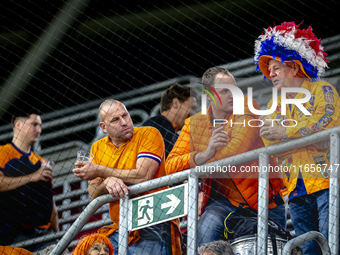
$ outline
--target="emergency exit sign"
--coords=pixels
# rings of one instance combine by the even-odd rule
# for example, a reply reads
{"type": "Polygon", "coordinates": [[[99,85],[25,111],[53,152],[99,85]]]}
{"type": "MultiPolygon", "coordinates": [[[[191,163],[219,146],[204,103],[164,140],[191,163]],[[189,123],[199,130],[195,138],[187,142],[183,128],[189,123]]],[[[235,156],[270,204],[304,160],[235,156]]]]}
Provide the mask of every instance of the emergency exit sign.
{"type": "Polygon", "coordinates": [[[177,218],[182,217],[187,215],[188,203],[188,183],[170,188],[150,194],[129,200],[129,205],[128,216],[129,225],[128,230],[132,231],[136,230],[150,226],[164,222],[177,218]]]}

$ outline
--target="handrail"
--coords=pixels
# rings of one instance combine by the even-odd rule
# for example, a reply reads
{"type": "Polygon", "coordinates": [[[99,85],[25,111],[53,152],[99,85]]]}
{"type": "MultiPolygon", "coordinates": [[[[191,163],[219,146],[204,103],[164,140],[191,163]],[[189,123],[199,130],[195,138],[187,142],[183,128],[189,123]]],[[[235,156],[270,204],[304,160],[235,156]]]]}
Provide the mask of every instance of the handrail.
{"type": "Polygon", "coordinates": [[[197,231],[197,225],[198,199],[197,201],[198,193],[198,177],[194,175],[189,175],[188,178],[188,213],[187,242],[187,255],[196,255],[197,237],[196,239],[197,231]]]}
{"type": "MultiPolygon", "coordinates": [[[[340,189],[339,184],[339,171],[331,171],[329,178],[329,206],[328,229],[328,240],[332,255],[338,255],[339,251],[339,193],[340,189]]],[[[330,139],[330,165],[340,164],[340,146],[339,133],[332,133],[330,139]]]]}
{"type": "MultiPolygon", "coordinates": [[[[28,246],[42,242],[45,242],[58,239],[59,238],[63,238],[64,235],[68,233],[68,231],[60,231],[56,233],[53,233],[37,237],[32,239],[26,240],[13,244],[11,244],[11,246],[18,247],[28,247],[28,246]]],[[[101,227],[105,225],[108,225],[113,222],[108,218],[109,219],[104,219],[92,222],[87,224],[82,230],[85,231],[101,227]]]]}
{"type": "MultiPolygon", "coordinates": [[[[300,147],[305,146],[328,139],[333,134],[339,134],[340,132],[340,127],[334,127],[334,128],[318,132],[309,136],[299,138],[286,142],[277,144],[247,152],[227,158],[206,164],[204,166],[212,166],[217,164],[222,165],[237,165],[258,159],[261,154],[270,156],[300,147]]],[[[65,234],[53,250],[51,255],[59,255],[66,249],[68,245],[85,224],[95,211],[101,206],[106,203],[112,202],[116,200],[109,195],[102,195],[95,199],[86,207],[84,211],[65,234]]],[[[130,196],[183,181],[189,178],[191,179],[191,183],[195,186],[198,179],[197,177],[207,174],[203,172],[196,172],[194,167],[187,170],[148,181],[131,186],[130,196]]],[[[194,237],[189,237],[194,241],[196,234],[194,230],[197,223],[197,217],[188,217],[188,233],[193,233],[194,237]]],[[[197,211],[197,196],[189,196],[189,205],[193,205],[192,209],[197,211]]],[[[267,238],[263,239],[259,235],[258,240],[258,246],[266,247],[267,238]]],[[[188,254],[195,254],[195,249],[191,244],[188,248],[188,254]]],[[[259,204],[263,204],[263,200],[267,200],[268,196],[259,196],[259,204]]],[[[266,187],[259,186],[259,194],[265,194],[266,187]]],[[[330,162],[334,162],[334,158],[339,157],[339,155],[332,153],[330,158],[330,162]]],[[[333,233],[334,237],[329,237],[338,240],[339,238],[339,233],[333,233]]],[[[263,208],[262,213],[266,213],[267,208],[263,208]]],[[[265,229],[265,226],[258,226],[258,228],[265,229]]],[[[335,139],[333,135],[331,140],[335,139]]],[[[265,160],[262,165],[266,164],[265,160]]],[[[267,176],[263,178],[269,178],[267,176]]]]}
{"type": "MultiPolygon", "coordinates": [[[[109,203],[118,200],[107,194],[98,197],[92,201],[90,203],[81,214],[78,219],[74,222],[67,232],[66,232],[53,250],[49,255],[60,255],[67,248],[69,244],[80,231],[92,215],[98,208],[106,203],[109,203]]],[[[155,179],[145,182],[130,186],[131,190],[130,189],[129,195],[131,196],[154,189],[177,183],[186,180],[191,170],[186,170],[181,172],[155,179]]]]}
{"type": "MultiPolygon", "coordinates": [[[[276,144],[250,151],[230,157],[216,161],[205,164],[203,165],[208,167],[216,165],[217,163],[220,165],[238,165],[258,159],[260,154],[264,154],[273,155],[285,152],[299,147],[303,147],[309,145],[328,139],[329,139],[330,134],[335,133],[340,133],[340,125],[339,127],[335,127],[331,129],[321,131],[304,137],[293,139],[289,141],[276,144]]],[[[191,169],[193,175],[194,174],[200,176],[206,173],[196,172],[194,168],[191,169]]]]}
{"type": "Polygon", "coordinates": [[[327,241],[325,237],[320,233],[316,231],[312,231],[305,233],[287,242],[283,248],[282,253],[282,255],[290,255],[292,250],[303,243],[308,241],[315,240],[319,245],[321,249],[323,255],[331,255],[331,252],[327,241]]]}
{"type": "Polygon", "coordinates": [[[269,190],[269,171],[264,171],[264,166],[267,167],[269,166],[269,158],[268,154],[261,153],[259,157],[259,164],[260,168],[259,172],[258,189],[258,216],[257,223],[258,221],[257,230],[257,254],[267,254],[267,242],[262,241],[267,239],[268,231],[268,203],[269,203],[268,199],[260,199],[264,197],[268,198],[269,190]]]}

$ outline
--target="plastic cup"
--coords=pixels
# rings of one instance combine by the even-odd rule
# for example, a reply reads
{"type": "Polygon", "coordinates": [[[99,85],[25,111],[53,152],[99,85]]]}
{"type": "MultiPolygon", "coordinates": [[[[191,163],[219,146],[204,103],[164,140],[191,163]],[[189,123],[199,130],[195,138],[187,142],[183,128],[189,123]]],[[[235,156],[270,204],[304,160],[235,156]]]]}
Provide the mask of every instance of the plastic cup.
{"type": "MultiPolygon", "coordinates": [[[[94,157],[94,155],[87,151],[84,151],[82,150],[77,152],[77,162],[82,161],[89,161],[91,162],[94,157]]],[[[77,168],[79,168],[83,167],[83,165],[78,165],[77,168]]]]}
{"type": "Polygon", "coordinates": [[[48,160],[46,164],[46,167],[51,168],[49,169],[53,170],[55,166],[55,162],[51,160],[48,160]]]}

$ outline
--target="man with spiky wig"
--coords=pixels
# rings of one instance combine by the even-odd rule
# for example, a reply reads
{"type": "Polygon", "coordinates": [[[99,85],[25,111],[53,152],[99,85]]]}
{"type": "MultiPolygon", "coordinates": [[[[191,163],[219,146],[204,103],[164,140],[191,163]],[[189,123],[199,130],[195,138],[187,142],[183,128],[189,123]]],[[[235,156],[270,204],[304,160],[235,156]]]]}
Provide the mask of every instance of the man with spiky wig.
{"type": "MultiPolygon", "coordinates": [[[[281,97],[278,98],[278,103],[275,112],[263,118],[270,119],[278,119],[277,123],[268,122],[260,129],[260,134],[266,146],[309,135],[327,129],[338,126],[340,122],[339,116],[340,100],[337,92],[332,85],[319,79],[327,65],[326,55],[319,40],[312,31],[311,26],[307,29],[298,29],[301,24],[297,25],[293,22],[285,22],[280,25],[266,29],[264,34],[258,37],[255,43],[255,56],[254,61],[257,65],[257,70],[262,72],[266,79],[270,79],[276,89],[280,92],[282,88],[302,88],[308,90],[311,95],[310,99],[302,105],[311,113],[306,116],[296,105],[290,104],[285,105],[286,109],[286,116],[281,114],[281,97]],[[294,125],[291,121],[296,120],[294,125]]],[[[313,144],[278,154],[281,165],[288,167],[289,171],[286,175],[285,182],[288,192],[290,213],[295,231],[298,236],[310,231],[319,231],[328,239],[329,178],[329,153],[320,149],[317,145],[313,144]]],[[[314,241],[308,241],[301,246],[304,255],[311,254],[322,254],[319,245],[314,241]]],[[[291,92],[286,94],[288,98],[302,99],[307,96],[303,93],[291,92]]],[[[267,108],[271,108],[273,103],[270,101],[267,108]]]]}

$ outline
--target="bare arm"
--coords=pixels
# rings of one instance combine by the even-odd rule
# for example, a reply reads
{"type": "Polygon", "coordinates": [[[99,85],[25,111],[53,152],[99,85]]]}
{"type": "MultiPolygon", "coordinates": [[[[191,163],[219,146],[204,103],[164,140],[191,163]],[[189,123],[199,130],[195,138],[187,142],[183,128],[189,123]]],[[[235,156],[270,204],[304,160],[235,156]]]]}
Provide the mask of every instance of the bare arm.
{"type": "Polygon", "coordinates": [[[4,173],[0,171],[0,192],[3,192],[13,190],[25,185],[31,182],[37,182],[41,180],[46,182],[51,180],[52,178],[52,170],[46,167],[42,167],[33,173],[28,175],[17,177],[8,177],[3,174],[4,173]]]}
{"type": "Polygon", "coordinates": [[[98,177],[90,181],[89,182],[88,190],[89,194],[91,200],[93,200],[97,197],[103,194],[107,194],[108,192],[106,188],[102,178],[98,177]]]}
{"type": "Polygon", "coordinates": [[[55,202],[53,202],[53,208],[50,220],[51,224],[50,228],[55,232],[58,232],[59,230],[59,223],[58,214],[55,202]]]}
{"type": "Polygon", "coordinates": [[[132,185],[152,179],[157,170],[159,166],[159,163],[153,159],[143,157],[138,159],[136,163],[136,169],[117,169],[95,164],[90,162],[77,162],[76,165],[85,165],[82,167],[73,169],[75,176],[87,180],[93,180],[96,178],[100,177],[105,179],[109,177],[113,177],[118,178],[128,185],[132,185]]]}
{"type": "MultiPolygon", "coordinates": [[[[78,177],[84,179],[95,176],[97,177],[89,181],[89,187],[88,189],[90,198],[92,200],[101,195],[109,193],[113,197],[120,198],[124,199],[124,194],[128,195],[128,191],[131,189],[127,185],[135,184],[152,179],[158,168],[159,164],[158,162],[152,159],[148,158],[141,158],[137,160],[136,169],[116,169],[98,165],[91,163],[87,163],[84,167],[80,168],[73,169],[74,174],[78,177]],[[101,174],[102,176],[96,176],[101,174]]],[[[79,162],[80,164],[85,162],[79,162]]]]}
{"type": "Polygon", "coordinates": [[[128,196],[129,187],[125,185],[123,181],[117,178],[113,177],[109,177],[104,180],[101,180],[103,179],[99,177],[91,181],[89,181],[89,195],[91,199],[92,200],[101,195],[109,193],[112,197],[125,199],[124,198],[124,194],[128,196]]]}

